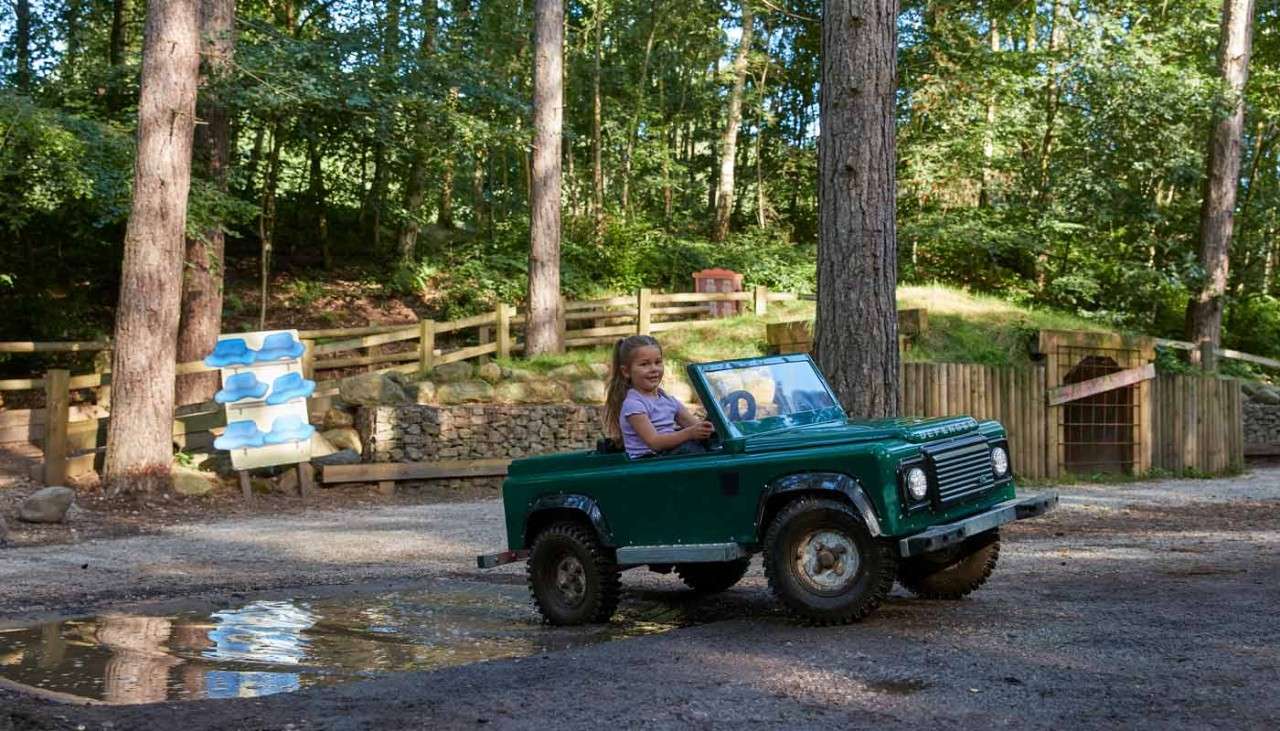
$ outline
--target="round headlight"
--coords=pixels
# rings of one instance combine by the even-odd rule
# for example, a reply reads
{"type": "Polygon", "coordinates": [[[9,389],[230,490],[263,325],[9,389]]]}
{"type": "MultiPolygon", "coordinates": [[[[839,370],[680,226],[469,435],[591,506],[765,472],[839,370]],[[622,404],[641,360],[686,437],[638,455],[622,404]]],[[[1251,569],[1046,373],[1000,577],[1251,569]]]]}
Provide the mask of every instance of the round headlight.
{"type": "Polygon", "coordinates": [[[928,490],[928,484],[927,477],[923,469],[916,467],[912,467],[907,473],[906,479],[908,491],[912,499],[917,500],[922,500],[926,498],[928,490]]]}
{"type": "Polygon", "coordinates": [[[998,446],[991,449],[991,458],[993,471],[996,476],[1001,477],[1008,474],[1009,466],[1008,455],[1004,448],[998,446]]]}

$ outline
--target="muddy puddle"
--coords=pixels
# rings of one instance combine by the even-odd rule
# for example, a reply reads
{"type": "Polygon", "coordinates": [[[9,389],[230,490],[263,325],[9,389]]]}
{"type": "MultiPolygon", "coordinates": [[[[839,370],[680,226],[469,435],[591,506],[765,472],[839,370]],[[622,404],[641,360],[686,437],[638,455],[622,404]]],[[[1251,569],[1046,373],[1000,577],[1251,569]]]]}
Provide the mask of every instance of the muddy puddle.
{"type": "Polygon", "coordinates": [[[0,678],[53,695],[116,703],[130,703],[259,696],[348,681],[387,672],[433,669],[495,659],[529,656],[588,644],[657,633],[703,621],[697,605],[656,601],[629,602],[610,625],[554,629],[541,624],[523,586],[441,581],[432,587],[344,596],[259,600],[207,611],[167,614],[105,614],[0,631],[0,678]]]}

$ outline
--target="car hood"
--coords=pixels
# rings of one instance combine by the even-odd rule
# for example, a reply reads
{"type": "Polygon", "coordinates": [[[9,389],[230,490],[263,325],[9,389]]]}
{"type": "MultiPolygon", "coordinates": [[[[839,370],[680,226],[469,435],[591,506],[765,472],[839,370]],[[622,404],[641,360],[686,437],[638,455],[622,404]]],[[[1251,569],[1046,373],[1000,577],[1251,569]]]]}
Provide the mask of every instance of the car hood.
{"type": "Polygon", "coordinates": [[[747,452],[828,445],[844,443],[897,439],[912,443],[922,443],[976,431],[979,423],[970,416],[957,417],[922,418],[899,418],[864,421],[825,422],[817,424],[794,427],[747,437],[745,447],[747,452]]]}

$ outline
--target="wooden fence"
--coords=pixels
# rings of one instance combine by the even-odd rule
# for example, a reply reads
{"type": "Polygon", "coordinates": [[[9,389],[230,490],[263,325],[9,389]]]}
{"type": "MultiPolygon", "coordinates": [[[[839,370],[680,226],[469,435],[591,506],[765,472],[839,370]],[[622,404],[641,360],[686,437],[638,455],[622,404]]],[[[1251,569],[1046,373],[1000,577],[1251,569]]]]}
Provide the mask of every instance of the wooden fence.
{"type": "Polygon", "coordinates": [[[1192,375],[1165,374],[1153,380],[1152,396],[1154,441],[1152,455],[1153,466],[1175,472],[1190,470],[1211,473],[1242,469],[1244,465],[1243,401],[1239,381],[1192,375]]]}
{"type": "MultiPolygon", "coordinates": [[[[320,372],[347,374],[353,369],[413,372],[449,363],[495,356],[504,358],[523,350],[522,329],[526,319],[509,304],[500,303],[493,311],[452,321],[423,320],[413,324],[303,330],[298,333],[306,349],[303,359],[304,372],[318,383],[312,398],[319,402],[338,393],[340,377],[322,378],[320,372]]],[[[98,372],[73,376],[64,369],[51,369],[41,377],[0,380],[0,392],[43,390],[46,409],[0,409],[0,444],[25,441],[43,445],[47,456],[44,475],[47,485],[61,482],[68,476],[91,470],[95,455],[101,453],[110,401],[110,373],[104,364],[109,360],[100,358],[98,372]],[[71,404],[70,393],[87,389],[94,391],[91,404],[71,404]]],[[[761,285],[748,291],[724,293],[656,293],[644,288],[631,295],[563,303],[561,324],[567,347],[589,347],[607,343],[629,334],[652,334],[703,322],[712,302],[742,302],[744,309],[763,316],[770,303],[799,299],[795,294],[770,292],[761,285]]],[[[224,426],[221,407],[211,402],[180,407],[175,414],[174,439],[179,446],[201,446],[212,439],[207,430],[224,426]]],[[[60,343],[14,342],[0,343],[0,353],[46,353],[109,351],[109,341],[60,343]]],[[[177,364],[175,376],[214,370],[197,361],[177,364]]]]}

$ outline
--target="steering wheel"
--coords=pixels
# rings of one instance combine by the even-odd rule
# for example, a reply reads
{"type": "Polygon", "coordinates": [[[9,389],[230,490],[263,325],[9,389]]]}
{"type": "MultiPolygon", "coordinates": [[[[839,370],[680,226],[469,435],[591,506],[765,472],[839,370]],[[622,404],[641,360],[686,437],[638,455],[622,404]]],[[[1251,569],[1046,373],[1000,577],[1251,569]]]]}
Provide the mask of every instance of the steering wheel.
{"type": "Polygon", "coordinates": [[[736,390],[726,395],[720,399],[720,403],[729,421],[733,422],[754,420],[757,409],[756,401],[753,395],[745,390],[736,390]],[[739,410],[739,404],[745,402],[743,408],[739,410]]]}

